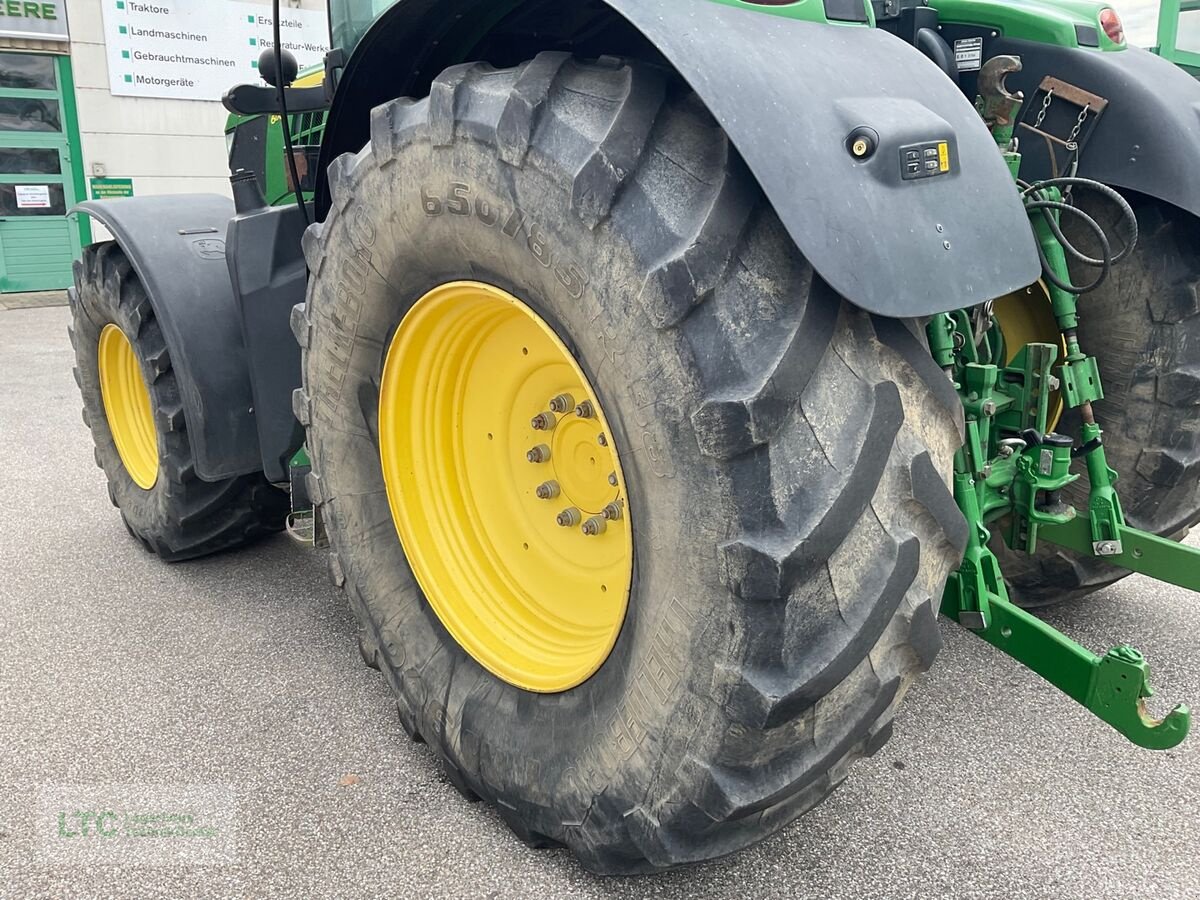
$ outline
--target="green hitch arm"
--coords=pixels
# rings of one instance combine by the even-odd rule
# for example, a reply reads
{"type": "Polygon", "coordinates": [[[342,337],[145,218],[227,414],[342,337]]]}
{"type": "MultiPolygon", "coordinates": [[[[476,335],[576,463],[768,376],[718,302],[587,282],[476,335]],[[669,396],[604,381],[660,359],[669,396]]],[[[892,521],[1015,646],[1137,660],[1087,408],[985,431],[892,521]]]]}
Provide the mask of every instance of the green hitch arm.
{"type": "MultiPolygon", "coordinates": [[[[997,381],[995,365],[982,365],[965,311],[934,317],[928,327],[930,352],[960,390],[967,415],[967,439],[955,459],[954,496],[970,527],[962,567],[948,578],[941,605],[942,613],[1039,675],[1139,747],[1167,750],[1183,742],[1191,725],[1189,708],[1179,704],[1161,721],[1148,714],[1145,700],[1153,695],[1145,657],[1129,646],[1118,646],[1099,656],[1011,602],[984,521],[984,510],[994,519],[1007,509],[1013,522],[1008,538],[1012,548],[1032,552],[1040,539],[1200,592],[1200,551],[1126,527],[1114,485],[1118,474],[1109,468],[1091,403],[1104,398],[1097,361],[1083,354],[1077,337],[1078,315],[1076,295],[1048,280],[1053,312],[1068,347],[1060,373],[1064,401],[1081,411],[1083,442],[1078,452],[1063,435],[1045,435],[1030,446],[1023,432],[1035,424],[1037,433],[1045,432],[1050,368],[1057,354],[1055,345],[1030,344],[1020,368],[1005,369],[1006,378],[997,381]],[[1072,480],[1071,459],[1080,452],[1085,454],[1090,488],[1089,514],[1082,516],[1062,501],[1061,490],[1072,480]],[[996,414],[1015,404],[1020,430],[1011,419],[992,422],[996,414]],[[1022,433],[1021,440],[997,439],[992,428],[1001,427],[997,435],[1022,433]]],[[[1021,158],[1012,134],[1021,99],[1005,88],[1005,75],[1021,70],[1019,58],[1003,56],[991,59],[980,73],[978,107],[1016,179],[1021,158]]],[[[1051,202],[1030,211],[1031,223],[1046,266],[1062,284],[1071,284],[1066,252],[1042,210],[1057,224],[1062,193],[1052,185],[1030,199],[1051,202]]]]}
{"type": "MultiPolygon", "coordinates": [[[[972,630],[975,634],[1035,672],[1135,744],[1146,749],[1159,750],[1171,749],[1183,741],[1189,732],[1190,712],[1185,705],[1178,705],[1161,721],[1147,713],[1145,699],[1153,695],[1149,682],[1149,668],[1142,655],[1131,647],[1121,646],[1114,648],[1101,658],[1003,597],[992,594],[986,602],[990,614],[985,628],[972,630]]],[[[960,615],[949,591],[941,612],[957,622],[960,615]]]]}
{"type": "Polygon", "coordinates": [[[1117,527],[1117,539],[1120,549],[1119,553],[1107,555],[1096,555],[1092,525],[1087,516],[1080,516],[1067,523],[1043,526],[1039,532],[1039,539],[1074,551],[1085,556],[1096,556],[1115,566],[1139,573],[1190,590],[1200,592],[1200,550],[1122,524],[1117,527]]]}

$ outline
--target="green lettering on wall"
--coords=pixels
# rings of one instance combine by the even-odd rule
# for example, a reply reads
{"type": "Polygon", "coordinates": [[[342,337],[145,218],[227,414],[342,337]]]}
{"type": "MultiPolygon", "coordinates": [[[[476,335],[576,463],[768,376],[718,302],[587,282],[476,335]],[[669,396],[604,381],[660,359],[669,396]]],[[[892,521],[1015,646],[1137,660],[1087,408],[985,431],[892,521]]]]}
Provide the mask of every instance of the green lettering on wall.
{"type": "Polygon", "coordinates": [[[0,0],[0,15],[30,19],[37,19],[45,21],[57,21],[58,17],[56,2],[28,2],[28,0],[0,0]]]}

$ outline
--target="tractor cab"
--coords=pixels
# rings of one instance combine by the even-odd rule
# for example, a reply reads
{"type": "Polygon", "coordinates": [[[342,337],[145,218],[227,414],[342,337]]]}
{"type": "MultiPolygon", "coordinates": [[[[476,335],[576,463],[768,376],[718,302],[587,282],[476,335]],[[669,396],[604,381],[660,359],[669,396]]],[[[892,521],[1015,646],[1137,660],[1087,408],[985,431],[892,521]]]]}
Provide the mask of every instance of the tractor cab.
{"type": "Polygon", "coordinates": [[[395,4],[396,0],[330,0],[329,8],[333,45],[349,50],[356,46],[369,28],[382,13],[395,4]]]}

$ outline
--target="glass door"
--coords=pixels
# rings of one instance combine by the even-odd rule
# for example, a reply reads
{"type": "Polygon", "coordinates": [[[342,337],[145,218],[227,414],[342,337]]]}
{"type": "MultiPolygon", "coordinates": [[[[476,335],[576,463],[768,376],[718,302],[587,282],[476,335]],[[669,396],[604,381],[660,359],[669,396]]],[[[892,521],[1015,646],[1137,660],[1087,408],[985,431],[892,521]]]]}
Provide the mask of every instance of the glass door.
{"type": "Polygon", "coordinates": [[[70,58],[47,55],[0,52],[0,292],[55,290],[70,286],[72,265],[81,248],[78,226],[66,213],[77,203],[73,153],[66,118],[73,96],[64,92],[69,75],[70,58]]]}

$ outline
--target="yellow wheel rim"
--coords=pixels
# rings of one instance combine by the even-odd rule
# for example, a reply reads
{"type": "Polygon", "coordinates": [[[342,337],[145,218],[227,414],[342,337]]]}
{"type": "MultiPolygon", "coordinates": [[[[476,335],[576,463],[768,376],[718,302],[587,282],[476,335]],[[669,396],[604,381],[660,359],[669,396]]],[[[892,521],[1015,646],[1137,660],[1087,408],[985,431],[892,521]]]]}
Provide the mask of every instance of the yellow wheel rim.
{"type": "Polygon", "coordinates": [[[150,394],[137,357],[129,339],[118,326],[109,323],[101,332],[98,352],[100,385],[107,421],[122,463],[135,484],[145,490],[152,489],[158,480],[159,458],[150,394]]]}
{"type": "MultiPolygon", "coordinates": [[[[1014,292],[997,300],[994,306],[995,321],[1004,337],[1006,364],[1010,364],[1026,345],[1032,343],[1044,343],[1058,346],[1060,350],[1058,361],[1059,365],[1065,359],[1067,352],[1065,341],[1057,324],[1048,291],[1041,281],[1023,290],[1014,292]]],[[[1061,392],[1056,391],[1050,398],[1047,417],[1047,429],[1053,432],[1061,420],[1065,407],[1061,392]]]]}
{"type": "Polygon", "coordinates": [[[382,469],[391,511],[405,554],[429,603],[451,635],[482,666],[508,683],[535,692],[560,692],[581,684],[599,669],[612,650],[625,617],[633,572],[633,545],[628,497],[615,441],[594,389],[565,345],[541,317],[513,295],[488,284],[464,281],[445,284],[424,295],[405,316],[389,347],[380,388],[379,435],[382,469]]]}

